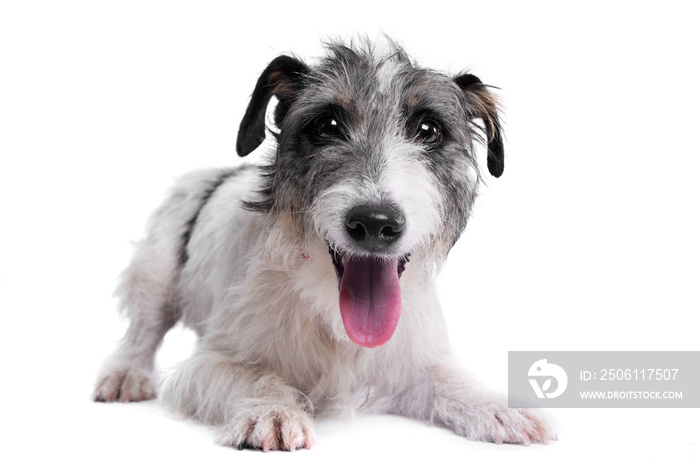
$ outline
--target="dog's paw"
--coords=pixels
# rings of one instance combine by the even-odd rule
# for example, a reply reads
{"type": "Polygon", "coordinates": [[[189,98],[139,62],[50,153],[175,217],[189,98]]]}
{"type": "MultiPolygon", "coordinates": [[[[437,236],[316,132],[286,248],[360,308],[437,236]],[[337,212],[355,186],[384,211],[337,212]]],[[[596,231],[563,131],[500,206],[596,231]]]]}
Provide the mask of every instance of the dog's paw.
{"type": "Polygon", "coordinates": [[[259,404],[242,409],[231,422],[220,428],[219,441],[222,445],[243,449],[247,448],[262,450],[266,452],[270,450],[282,450],[293,451],[298,448],[310,448],[314,442],[314,435],[313,422],[309,414],[297,406],[290,406],[278,404],[259,404]]]}
{"type": "Polygon", "coordinates": [[[110,402],[115,401],[126,402],[141,401],[157,397],[152,372],[143,369],[130,367],[111,370],[100,377],[96,386],[93,397],[94,401],[103,402],[110,402]]]}
{"type": "Polygon", "coordinates": [[[490,403],[485,405],[477,406],[470,413],[464,424],[458,426],[457,432],[473,440],[491,442],[499,444],[506,443],[526,445],[533,443],[547,444],[551,441],[557,440],[557,436],[551,423],[542,412],[534,409],[510,408],[504,403],[490,403]]]}

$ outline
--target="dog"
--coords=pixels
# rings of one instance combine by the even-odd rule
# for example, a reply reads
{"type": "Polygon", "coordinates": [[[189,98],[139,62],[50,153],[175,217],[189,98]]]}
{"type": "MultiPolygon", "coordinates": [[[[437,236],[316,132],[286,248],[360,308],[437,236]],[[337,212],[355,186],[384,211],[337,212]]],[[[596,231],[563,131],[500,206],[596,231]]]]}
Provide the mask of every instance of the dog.
{"type": "Polygon", "coordinates": [[[184,176],[151,219],[146,237],[137,244],[134,258],[123,274],[116,293],[130,321],[126,335],[97,380],[95,401],[138,401],[156,397],[153,358],[167,331],[180,321],[197,332],[199,343],[195,353],[164,382],[161,395],[164,403],[187,416],[216,427],[221,445],[267,451],[309,448],[315,441],[313,418],[319,414],[358,410],[396,414],[446,427],[472,440],[517,444],[546,443],[557,438],[549,421],[537,410],[509,408],[503,398],[486,393],[454,363],[432,278],[465,227],[482,177],[474,153],[475,141],[487,145],[487,170],[496,178],[504,171],[504,149],[497,101],[490,88],[468,72],[453,77],[418,66],[399,45],[389,39],[384,51],[366,39],[346,44],[334,40],[325,44],[327,53],[314,67],[289,54],[276,57],[260,75],[239,128],[236,150],[243,157],[258,148],[266,137],[266,110],[273,96],[277,102],[269,118],[276,143],[264,164],[202,171],[184,176]]]}

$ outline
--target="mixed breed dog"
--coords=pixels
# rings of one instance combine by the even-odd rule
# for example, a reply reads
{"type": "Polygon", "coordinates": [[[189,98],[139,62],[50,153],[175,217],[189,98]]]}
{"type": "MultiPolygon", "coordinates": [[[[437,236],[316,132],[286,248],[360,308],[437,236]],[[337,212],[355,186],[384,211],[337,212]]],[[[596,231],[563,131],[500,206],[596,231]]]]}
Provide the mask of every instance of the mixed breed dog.
{"type": "Polygon", "coordinates": [[[95,401],[138,401],[156,397],[153,359],[167,331],[180,321],[199,334],[198,348],[160,388],[163,401],[185,415],[217,428],[221,445],[266,450],[309,448],[315,441],[313,419],[318,413],[359,409],[396,414],[447,427],[470,439],[500,443],[545,443],[556,438],[549,421],[537,410],[508,408],[505,398],[485,392],[453,362],[432,277],[466,226],[481,178],[473,150],[474,142],[486,143],[488,172],[497,178],[504,170],[504,155],[497,103],[489,88],[470,73],[452,77],[418,66],[391,40],[383,52],[366,40],[356,44],[328,43],[326,56],[314,67],[285,54],[274,59],[259,77],[238,133],[237,153],[245,157],[260,145],[266,136],[266,109],[272,97],[277,98],[274,114],[276,144],[265,165],[241,165],[235,168],[206,170],[184,176],[152,218],[147,233],[122,277],[117,292],[131,325],[119,347],[105,365],[94,394],[95,401]]]}

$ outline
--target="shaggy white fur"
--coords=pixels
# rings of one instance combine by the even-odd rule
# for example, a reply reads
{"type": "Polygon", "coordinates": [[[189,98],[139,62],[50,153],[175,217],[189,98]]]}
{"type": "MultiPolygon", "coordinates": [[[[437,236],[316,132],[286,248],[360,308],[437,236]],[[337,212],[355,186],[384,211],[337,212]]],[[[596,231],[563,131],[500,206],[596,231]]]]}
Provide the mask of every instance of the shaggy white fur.
{"type": "MultiPolygon", "coordinates": [[[[260,167],[244,166],[229,170],[206,170],[183,177],[150,222],[147,236],[138,245],[132,262],[123,274],[117,293],[131,323],[121,346],[108,361],[95,389],[96,401],[135,401],[155,397],[154,356],[166,332],[180,320],[200,334],[200,342],[195,354],[182,364],[162,388],[163,401],[185,415],[218,427],[220,443],[228,446],[291,450],[313,445],[314,437],[313,418],[317,413],[362,409],[403,415],[450,428],[473,440],[527,444],[555,439],[551,425],[538,411],[508,408],[505,399],[485,393],[452,362],[445,325],[432,281],[434,270],[448,252],[460,229],[447,217],[461,198],[466,204],[458,210],[465,224],[480,174],[469,157],[454,157],[452,171],[441,171],[425,161],[429,154],[424,144],[403,137],[404,120],[395,120],[391,130],[376,129],[380,161],[361,171],[356,157],[347,172],[337,168],[337,182],[321,190],[300,212],[263,212],[241,207],[266,183],[260,167]],[[360,347],[349,339],[339,309],[339,280],[328,248],[363,255],[346,233],[345,216],[354,205],[387,203],[400,208],[405,216],[405,229],[391,251],[376,260],[411,257],[400,277],[401,313],[397,328],[387,343],[377,348],[360,347]],[[467,191],[459,197],[440,181],[449,176],[467,191]],[[295,219],[301,214],[310,228],[300,228],[295,219]],[[446,238],[445,229],[456,232],[446,238]]],[[[398,79],[405,64],[401,62],[378,73],[385,91],[397,88],[384,81],[398,79]]],[[[382,111],[390,117],[404,118],[398,109],[405,96],[397,92],[395,104],[384,96],[382,111]]],[[[308,163],[323,163],[321,159],[341,156],[320,154],[308,163]]],[[[448,81],[445,92],[462,92],[448,81]]]]}

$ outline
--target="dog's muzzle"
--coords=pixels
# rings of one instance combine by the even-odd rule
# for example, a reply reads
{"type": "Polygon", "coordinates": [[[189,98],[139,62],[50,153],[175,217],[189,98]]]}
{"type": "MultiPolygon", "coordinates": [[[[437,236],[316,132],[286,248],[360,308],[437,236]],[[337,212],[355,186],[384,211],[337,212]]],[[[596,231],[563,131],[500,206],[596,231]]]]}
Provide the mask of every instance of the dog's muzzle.
{"type": "Polygon", "coordinates": [[[350,252],[343,253],[330,249],[331,256],[339,278],[340,290],[339,302],[341,315],[346,332],[350,339],[358,345],[373,348],[383,345],[391,338],[397,327],[401,311],[401,291],[399,279],[408,261],[408,255],[396,256],[391,254],[405,230],[406,220],[401,210],[393,206],[369,205],[364,204],[353,207],[348,213],[345,220],[346,232],[357,250],[361,250],[370,254],[354,255],[350,252]]]}

